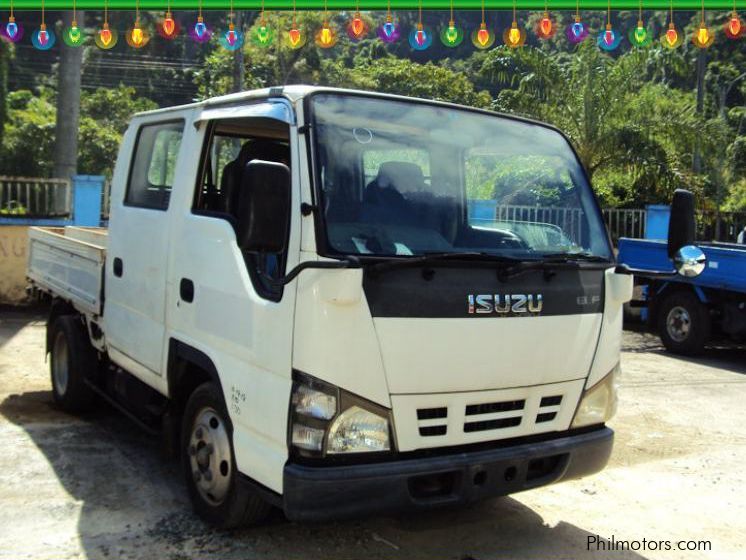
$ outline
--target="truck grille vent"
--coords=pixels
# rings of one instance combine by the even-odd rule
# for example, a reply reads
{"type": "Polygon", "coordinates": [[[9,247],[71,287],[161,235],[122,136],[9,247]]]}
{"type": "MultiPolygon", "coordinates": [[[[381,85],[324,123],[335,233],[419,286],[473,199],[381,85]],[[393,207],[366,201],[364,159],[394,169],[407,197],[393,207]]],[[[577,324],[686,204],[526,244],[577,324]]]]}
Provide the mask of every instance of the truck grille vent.
{"type": "Polygon", "coordinates": [[[447,407],[440,407],[438,408],[418,409],[417,414],[418,420],[423,420],[445,418],[447,417],[447,407]]]}
{"type": "Polygon", "coordinates": [[[464,432],[472,432],[505,428],[517,426],[521,423],[521,416],[516,417],[506,418],[500,419],[479,421],[473,422],[468,422],[464,424],[464,432]]]}
{"type": "Polygon", "coordinates": [[[424,437],[431,436],[441,436],[446,434],[447,430],[447,414],[448,412],[446,407],[418,409],[417,414],[420,435],[424,437]]]}
{"type": "Polygon", "coordinates": [[[488,403],[473,405],[467,405],[465,413],[467,415],[476,415],[517,410],[522,410],[525,405],[525,400],[515,400],[513,401],[509,401],[493,403],[488,403]]]}
{"type": "Polygon", "coordinates": [[[555,419],[560,405],[562,401],[562,395],[555,396],[548,396],[541,398],[539,411],[536,417],[536,423],[540,423],[549,422],[555,419]]]}
{"type": "Polygon", "coordinates": [[[525,406],[525,399],[507,401],[467,405],[465,408],[465,414],[468,421],[464,423],[464,432],[468,433],[473,432],[489,430],[502,429],[517,426],[521,423],[525,406]],[[468,418],[482,416],[482,418],[468,418]]]}

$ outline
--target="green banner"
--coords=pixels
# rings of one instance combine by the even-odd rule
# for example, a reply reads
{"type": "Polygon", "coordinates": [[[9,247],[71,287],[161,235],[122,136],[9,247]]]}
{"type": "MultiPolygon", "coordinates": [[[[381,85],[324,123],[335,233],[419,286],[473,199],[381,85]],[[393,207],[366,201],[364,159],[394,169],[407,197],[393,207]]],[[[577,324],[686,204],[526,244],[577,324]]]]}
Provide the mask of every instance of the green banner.
{"type": "MultiPolygon", "coordinates": [[[[709,11],[731,11],[733,6],[732,0],[706,0],[705,9],[709,11]]],[[[327,6],[330,11],[355,10],[356,0],[328,0],[327,6]]],[[[170,0],[172,11],[185,10],[196,10],[199,6],[199,0],[170,0]]],[[[545,2],[538,0],[517,0],[516,5],[518,10],[543,11],[545,2]]],[[[611,0],[611,11],[626,10],[637,10],[639,6],[638,0],[611,0]]],[[[512,10],[513,4],[511,0],[485,0],[485,8],[490,11],[499,10],[512,10]]],[[[575,10],[576,4],[575,0],[549,0],[550,11],[575,10]]],[[[293,5],[292,0],[265,0],[265,10],[291,10],[293,5]]],[[[418,8],[418,0],[390,0],[391,10],[414,10],[418,8]]],[[[41,0],[14,0],[13,5],[16,10],[41,10],[41,0]]],[[[324,10],[324,0],[297,0],[297,10],[324,10]]],[[[674,0],[674,10],[701,10],[701,0],[674,0]]],[[[165,10],[168,0],[139,0],[139,8],[145,10],[165,10]]],[[[202,7],[206,10],[229,10],[230,0],[203,0],[202,7]]],[[[481,8],[481,0],[454,0],[454,10],[476,10],[481,8]]],[[[581,0],[580,5],[581,10],[607,10],[607,0],[581,0]]],[[[424,0],[422,6],[426,10],[447,10],[450,6],[450,0],[424,0]]],[[[360,4],[360,10],[386,10],[387,0],[363,0],[360,4]]],[[[109,9],[118,10],[135,10],[135,0],[109,0],[109,9]]],[[[103,0],[76,0],[77,9],[96,10],[103,10],[103,0]]],[[[669,0],[648,0],[643,2],[643,10],[669,10],[669,0]]],[[[72,0],[45,0],[45,7],[49,10],[72,9],[72,0]]],[[[261,0],[234,0],[234,9],[259,9],[262,4],[261,0]]],[[[10,4],[8,0],[2,0],[0,7],[8,9],[10,4]]]]}

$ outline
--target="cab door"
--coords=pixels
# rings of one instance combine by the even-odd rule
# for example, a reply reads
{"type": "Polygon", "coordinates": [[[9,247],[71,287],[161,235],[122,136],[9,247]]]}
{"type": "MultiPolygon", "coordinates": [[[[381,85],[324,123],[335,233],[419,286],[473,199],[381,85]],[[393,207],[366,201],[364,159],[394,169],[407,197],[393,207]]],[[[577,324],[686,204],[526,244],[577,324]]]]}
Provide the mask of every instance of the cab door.
{"type": "Polygon", "coordinates": [[[282,487],[282,468],[287,457],[287,416],[291,379],[295,282],[276,290],[266,282],[266,275],[280,277],[298,263],[300,242],[300,157],[291,109],[286,103],[269,101],[231,107],[206,109],[196,121],[195,145],[190,150],[201,158],[191,191],[179,193],[178,215],[174,216],[169,272],[169,294],[166,311],[169,341],[188,346],[207,356],[217,371],[233,427],[233,439],[238,469],[278,493],[282,487]],[[236,234],[242,220],[250,219],[242,212],[241,190],[248,186],[241,182],[241,172],[252,159],[282,163],[290,168],[292,180],[290,234],[284,250],[278,254],[248,253],[238,245],[236,234]]]}
{"type": "Polygon", "coordinates": [[[119,163],[114,179],[105,279],[105,303],[104,324],[108,348],[111,359],[150,385],[163,386],[162,369],[165,326],[165,310],[167,267],[169,247],[169,217],[171,213],[171,193],[183,179],[177,173],[184,157],[181,152],[185,123],[184,119],[162,118],[160,120],[146,119],[134,121],[124,141],[119,163]]]}

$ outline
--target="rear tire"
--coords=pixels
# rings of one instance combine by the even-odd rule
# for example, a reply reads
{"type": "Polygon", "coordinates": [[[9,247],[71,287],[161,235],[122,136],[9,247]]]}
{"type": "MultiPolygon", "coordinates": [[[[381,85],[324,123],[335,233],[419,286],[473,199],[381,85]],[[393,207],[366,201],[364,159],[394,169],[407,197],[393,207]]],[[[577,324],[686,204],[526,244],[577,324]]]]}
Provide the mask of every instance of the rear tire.
{"type": "Polygon", "coordinates": [[[233,431],[221,392],[214,383],[203,383],[189,397],[184,413],[181,434],[181,453],[185,479],[192,504],[197,514],[207,522],[221,529],[229,529],[241,526],[255,524],[266,518],[272,508],[250,486],[241,482],[238,477],[233,446],[233,431]]]}
{"type": "Polygon", "coordinates": [[[95,375],[98,365],[97,353],[90,343],[86,329],[77,317],[70,315],[58,316],[52,325],[50,371],[53,396],[56,403],[64,410],[72,413],[81,412],[89,409],[93,401],[94,394],[86,382],[86,378],[90,379],[95,375]]]}
{"type": "Polygon", "coordinates": [[[710,336],[711,322],[708,308],[702,304],[693,292],[677,291],[666,296],[661,303],[658,312],[658,328],[660,337],[665,347],[670,351],[674,353],[691,356],[701,353],[710,336]]]}

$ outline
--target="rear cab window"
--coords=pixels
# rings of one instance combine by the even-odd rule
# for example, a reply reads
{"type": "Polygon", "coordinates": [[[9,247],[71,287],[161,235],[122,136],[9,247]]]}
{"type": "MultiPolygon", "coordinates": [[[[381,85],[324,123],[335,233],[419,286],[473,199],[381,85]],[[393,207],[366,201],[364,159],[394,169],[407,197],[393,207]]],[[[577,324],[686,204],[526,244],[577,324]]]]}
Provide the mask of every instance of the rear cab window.
{"type": "Polygon", "coordinates": [[[167,122],[144,124],[139,128],[135,145],[124,202],[126,205],[159,210],[167,210],[173,185],[178,155],[183,135],[184,120],[172,120],[167,122]]]}

